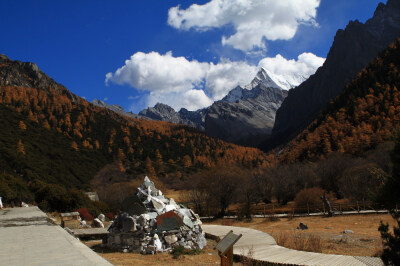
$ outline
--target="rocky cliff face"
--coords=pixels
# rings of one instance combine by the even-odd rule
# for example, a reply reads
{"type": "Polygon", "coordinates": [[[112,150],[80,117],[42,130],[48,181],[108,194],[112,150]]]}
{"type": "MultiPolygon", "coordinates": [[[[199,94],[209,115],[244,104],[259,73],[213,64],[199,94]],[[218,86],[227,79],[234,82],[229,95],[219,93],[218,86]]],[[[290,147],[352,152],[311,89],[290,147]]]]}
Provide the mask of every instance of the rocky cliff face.
{"type": "Polygon", "coordinates": [[[214,103],[208,110],[205,121],[205,130],[207,134],[225,140],[239,144],[250,146],[256,146],[270,134],[274,124],[276,112],[284,99],[287,95],[287,91],[273,87],[266,87],[261,83],[251,90],[244,89],[239,87],[233,90],[222,100],[214,103]],[[240,97],[233,102],[234,96],[240,97]]]}
{"type": "Polygon", "coordinates": [[[178,112],[167,105],[158,103],[153,107],[142,110],[139,115],[155,120],[160,120],[174,123],[183,124],[199,129],[214,137],[239,144],[249,146],[256,146],[264,140],[270,135],[275,119],[275,115],[283,100],[287,95],[287,91],[282,88],[288,89],[301,83],[305,79],[302,77],[291,77],[287,79],[284,77],[275,75],[262,68],[257,74],[250,84],[242,87],[238,86],[230,91],[222,100],[216,102],[210,107],[194,111],[189,111],[183,108],[178,112]]]}
{"type": "Polygon", "coordinates": [[[0,73],[0,86],[14,86],[30,88],[36,88],[48,91],[50,87],[57,91],[61,91],[68,96],[71,100],[75,101],[79,101],[81,99],[66,89],[63,85],[59,84],[52,79],[39,69],[35,63],[27,62],[23,62],[16,60],[14,61],[8,58],[7,56],[0,54],[0,63],[2,66],[2,70],[0,73]]]}
{"type": "Polygon", "coordinates": [[[387,4],[379,4],[372,19],[363,24],[357,21],[351,21],[348,25],[345,30],[338,30],[324,65],[317,70],[317,72],[295,89],[290,90],[287,98],[283,101],[282,105],[277,112],[272,138],[262,145],[263,149],[267,150],[277,145],[282,144],[291,138],[308,124],[330,100],[337,96],[348,82],[384,49],[400,35],[400,1],[396,0],[388,0],[387,4]]]}
{"type": "Polygon", "coordinates": [[[126,112],[122,106],[118,105],[110,105],[103,101],[96,99],[95,98],[92,102],[92,104],[97,106],[100,107],[106,108],[111,110],[122,115],[137,119],[144,119],[151,120],[150,118],[139,115],[137,115],[131,112],[126,112]]]}
{"type": "Polygon", "coordinates": [[[195,111],[189,111],[183,108],[178,113],[171,107],[165,104],[157,103],[154,107],[150,107],[139,112],[140,116],[149,118],[153,120],[165,121],[178,124],[182,124],[199,129],[204,131],[204,109],[199,110],[195,111]]]}

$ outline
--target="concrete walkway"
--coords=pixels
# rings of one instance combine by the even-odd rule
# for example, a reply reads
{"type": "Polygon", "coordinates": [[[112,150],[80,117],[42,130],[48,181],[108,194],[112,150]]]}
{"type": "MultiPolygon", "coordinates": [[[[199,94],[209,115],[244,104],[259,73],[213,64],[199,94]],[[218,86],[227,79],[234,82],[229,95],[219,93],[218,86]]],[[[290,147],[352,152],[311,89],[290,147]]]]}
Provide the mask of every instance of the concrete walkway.
{"type": "Polygon", "coordinates": [[[111,265],[111,264],[69,234],[62,228],[50,222],[49,218],[37,207],[29,207],[27,208],[13,208],[0,210],[0,265],[111,265]]]}
{"type": "Polygon", "coordinates": [[[363,266],[367,265],[374,266],[379,266],[384,264],[379,258],[337,255],[324,254],[311,252],[299,251],[286,248],[277,245],[273,237],[266,233],[256,230],[248,228],[231,226],[209,225],[202,225],[203,230],[210,235],[222,238],[224,236],[231,230],[236,234],[243,234],[242,238],[234,245],[234,254],[236,255],[249,257],[255,260],[270,263],[276,265],[330,265],[363,266]]]}

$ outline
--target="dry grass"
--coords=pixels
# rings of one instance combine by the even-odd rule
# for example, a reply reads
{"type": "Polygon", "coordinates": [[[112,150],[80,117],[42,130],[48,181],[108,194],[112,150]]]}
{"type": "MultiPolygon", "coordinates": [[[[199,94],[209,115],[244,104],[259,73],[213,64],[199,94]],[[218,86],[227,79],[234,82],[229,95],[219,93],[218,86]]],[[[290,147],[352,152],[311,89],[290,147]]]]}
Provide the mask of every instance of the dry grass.
{"type": "Polygon", "coordinates": [[[217,252],[214,248],[217,242],[207,239],[207,246],[204,248],[202,253],[197,255],[183,255],[176,259],[173,258],[172,254],[166,253],[158,253],[154,255],[144,255],[132,253],[126,253],[111,251],[105,248],[100,247],[101,241],[92,241],[82,242],[91,248],[101,256],[108,261],[114,265],[220,265],[220,259],[217,252]]]}
{"type": "Polygon", "coordinates": [[[283,232],[278,233],[273,235],[278,245],[297,250],[322,253],[322,244],[321,237],[317,235],[313,234],[303,234],[297,231],[293,230],[291,233],[283,232]]]}
{"type": "Polygon", "coordinates": [[[162,190],[165,196],[169,198],[173,198],[176,202],[180,203],[184,200],[181,196],[185,194],[185,192],[186,191],[182,190],[177,191],[179,190],[168,189],[164,189],[166,190],[162,190]]]}
{"type": "MultiPolygon", "coordinates": [[[[370,214],[368,215],[336,216],[332,217],[295,217],[291,219],[283,218],[278,219],[260,218],[256,218],[249,222],[238,221],[231,219],[229,224],[233,226],[241,226],[256,229],[271,234],[279,243],[279,238],[287,238],[285,246],[296,249],[296,246],[307,245],[314,246],[314,250],[320,249],[322,253],[361,256],[374,256],[378,255],[382,248],[380,235],[377,229],[381,220],[390,224],[391,228],[395,222],[389,214],[370,214]],[[301,231],[296,229],[300,222],[306,223],[310,229],[301,231]],[[355,234],[342,234],[345,229],[353,230],[355,234]],[[312,243],[304,244],[300,241],[312,243]]],[[[224,224],[227,219],[210,222],[213,224],[224,224]]]]}

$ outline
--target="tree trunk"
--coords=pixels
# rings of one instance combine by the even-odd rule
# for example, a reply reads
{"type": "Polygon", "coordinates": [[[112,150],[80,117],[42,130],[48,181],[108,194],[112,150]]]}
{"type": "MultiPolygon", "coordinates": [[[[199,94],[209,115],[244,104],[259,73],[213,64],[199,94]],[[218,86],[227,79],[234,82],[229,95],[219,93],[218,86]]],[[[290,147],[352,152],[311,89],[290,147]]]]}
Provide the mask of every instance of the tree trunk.
{"type": "Polygon", "coordinates": [[[334,213],[333,213],[330,202],[329,201],[326,196],[326,192],[324,192],[324,195],[320,197],[324,204],[326,209],[327,209],[328,215],[330,217],[332,217],[334,213]]]}

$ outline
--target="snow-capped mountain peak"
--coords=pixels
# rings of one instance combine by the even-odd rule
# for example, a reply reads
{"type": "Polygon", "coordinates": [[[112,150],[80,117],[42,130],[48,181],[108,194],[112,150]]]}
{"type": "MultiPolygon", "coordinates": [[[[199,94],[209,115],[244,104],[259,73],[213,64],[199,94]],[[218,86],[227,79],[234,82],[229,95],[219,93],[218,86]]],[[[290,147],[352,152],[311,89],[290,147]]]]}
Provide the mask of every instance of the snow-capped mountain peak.
{"type": "Polygon", "coordinates": [[[236,87],[230,91],[229,92],[222,100],[224,101],[231,102],[235,102],[240,99],[242,99],[243,93],[243,88],[240,86],[238,86],[236,87]]]}
{"type": "Polygon", "coordinates": [[[306,78],[302,76],[298,75],[280,75],[274,74],[266,69],[262,67],[252,81],[248,84],[244,86],[238,86],[231,90],[222,100],[228,102],[235,102],[239,100],[245,100],[249,98],[253,98],[257,96],[260,90],[254,90],[257,86],[261,84],[264,88],[275,88],[279,89],[288,90],[301,84],[306,78]]]}
{"type": "Polygon", "coordinates": [[[257,86],[257,85],[261,84],[265,87],[279,88],[281,89],[288,90],[299,85],[304,81],[306,80],[306,78],[300,75],[281,75],[275,74],[264,68],[261,68],[260,70],[250,84],[244,86],[244,88],[250,90],[257,86]]]}

